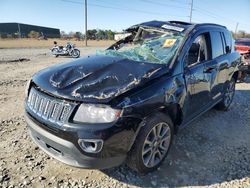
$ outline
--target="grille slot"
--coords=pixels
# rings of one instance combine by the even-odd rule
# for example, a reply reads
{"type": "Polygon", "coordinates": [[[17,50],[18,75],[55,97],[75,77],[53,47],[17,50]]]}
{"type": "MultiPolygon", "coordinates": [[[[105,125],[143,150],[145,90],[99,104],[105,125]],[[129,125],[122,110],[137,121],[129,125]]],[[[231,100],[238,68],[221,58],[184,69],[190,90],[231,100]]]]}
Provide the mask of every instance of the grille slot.
{"type": "Polygon", "coordinates": [[[29,111],[31,111],[34,115],[39,117],[43,119],[44,120],[49,121],[56,124],[61,126],[69,117],[75,105],[71,103],[49,96],[35,89],[36,88],[31,88],[27,102],[27,106],[29,111]]]}

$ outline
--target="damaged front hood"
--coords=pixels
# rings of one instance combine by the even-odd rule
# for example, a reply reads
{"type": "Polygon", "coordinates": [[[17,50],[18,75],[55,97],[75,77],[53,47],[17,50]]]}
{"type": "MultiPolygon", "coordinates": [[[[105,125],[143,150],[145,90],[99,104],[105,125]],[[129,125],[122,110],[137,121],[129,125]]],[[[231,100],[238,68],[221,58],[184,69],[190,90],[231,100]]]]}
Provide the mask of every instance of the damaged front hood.
{"type": "Polygon", "coordinates": [[[133,61],[119,57],[98,56],[89,57],[79,59],[75,61],[54,66],[38,72],[33,78],[34,83],[47,92],[60,97],[83,102],[107,102],[115,97],[128,91],[140,85],[144,84],[148,81],[161,75],[167,72],[167,67],[163,65],[133,61]]]}

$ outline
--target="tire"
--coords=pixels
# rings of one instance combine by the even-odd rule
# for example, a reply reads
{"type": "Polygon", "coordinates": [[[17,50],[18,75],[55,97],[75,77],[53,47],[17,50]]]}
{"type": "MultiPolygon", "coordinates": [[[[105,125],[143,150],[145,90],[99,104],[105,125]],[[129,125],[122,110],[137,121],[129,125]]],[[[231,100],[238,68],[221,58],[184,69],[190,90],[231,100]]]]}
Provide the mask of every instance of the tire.
{"type": "Polygon", "coordinates": [[[161,113],[158,114],[147,119],[145,125],[141,128],[135,141],[129,153],[128,152],[127,164],[130,168],[142,174],[145,174],[155,170],[159,167],[164,160],[167,155],[171,145],[173,137],[173,125],[172,121],[169,116],[161,113]],[[154,132],[155,130],[156,136],[160,135],[161,138],[156,138],[154,132]]]}
{"type": "Polygon", "coordinates": [[[52,54],[56,57],[58,57],[58,55],[54,53],[57,53],[59,51],[55,48],[51,50],[52,54]]]}
{"type": "Polygon", "coordinates": [[[235,88],[236,80],[233,78],[232,77],[230,81],[227,85],[227,87],[225,93],[223,97],[223,100],[216,105],[216,109],[224,111],[227,111],[229,108],[233,100],[233,99],[235,92],[235,88]]]}
{"type": "Polygon", "coordinates": [[[241,71],[240,74],[239,82],[243,83],[246,82],[247,78],[247,74],[245,72],[241,71]]]}
{"type": "Polygon", "coordinates": [[[71,54],[72,57],[75,58],[79,58],[80,56],[80,51],[78,49],[74,49],[71,54]]]}

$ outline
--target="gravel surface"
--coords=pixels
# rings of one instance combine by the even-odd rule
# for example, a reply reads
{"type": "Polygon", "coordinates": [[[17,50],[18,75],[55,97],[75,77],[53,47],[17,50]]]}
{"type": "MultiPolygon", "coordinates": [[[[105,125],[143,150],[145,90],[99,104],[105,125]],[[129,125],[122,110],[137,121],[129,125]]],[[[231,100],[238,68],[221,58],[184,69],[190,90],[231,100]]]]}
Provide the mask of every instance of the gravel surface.
{"type": "MultiPolygon", "coordinates": [[[[0,188],[5,187],[191,187],[195,186],[206,187],[250,187],[250,83],[238,83],[236,87],[236,94],[233,104],[228,112],[217,111],[213,109],[206,113],[184,129],[180,130],[175,139],[169,155],[158,170],[145,176],[141,176],[133,172],[125,165],[115,168],[101,171],[97,170],[88,170],[71,167],[51,158],[42,151],[32,142],[27,129],[23,114],[24,89],[27,80],[36,72],[41,69],[51,65],[71,60],[70,58],[55,58],[50,55],[47,49],[0,49],[0,79],[0,179],[0,188]],[[8,62],[19,58],[26,58],[31,61],[15,62],[8,62]]],[[[84,55],[95,52],[94,48],[81,48],[81,53],[84,55]]]]}

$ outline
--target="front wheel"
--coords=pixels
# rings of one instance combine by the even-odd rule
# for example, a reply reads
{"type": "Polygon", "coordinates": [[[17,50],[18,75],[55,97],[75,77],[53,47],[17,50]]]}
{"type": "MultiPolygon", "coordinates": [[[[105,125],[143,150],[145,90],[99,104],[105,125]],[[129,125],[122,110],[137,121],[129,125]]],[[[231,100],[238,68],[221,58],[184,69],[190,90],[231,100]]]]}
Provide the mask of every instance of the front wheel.
{"type": "Polygon", "coordinates": [[[157,169],[161,164],[164,160],[167,155],[172,141],[173,135],[173,124],[169,116],[160,113],[152,117],[147,120],[145,125],[142,127],[132,148],[128,155],[127,163],[129,167],[138,172],[144,174],[152,171],[157,169]]]}
{"type": "Polygon", "coordinates": [[[231,79],[227,86],[224,96],[222,101],[216,105],[216,107],[218,110],[222,110],[224,111],[228,110],[233,100],[233,99],[235,92],[235,88],[236,80],[233,78],[231,78],[231,79]]]}
{"type": "Polygon", "coordinates": [[[57,54],[59,53],[57,48],[53,48],[51,51],[54,56],[56,57],[60,56],[57,54]]]}
{"type": "Polygon", "coordinates": [[[72,57],[75,58],[79,58],[80,56],[80,51],[78,49],[74,49],[71,54],[72,57]]]}

